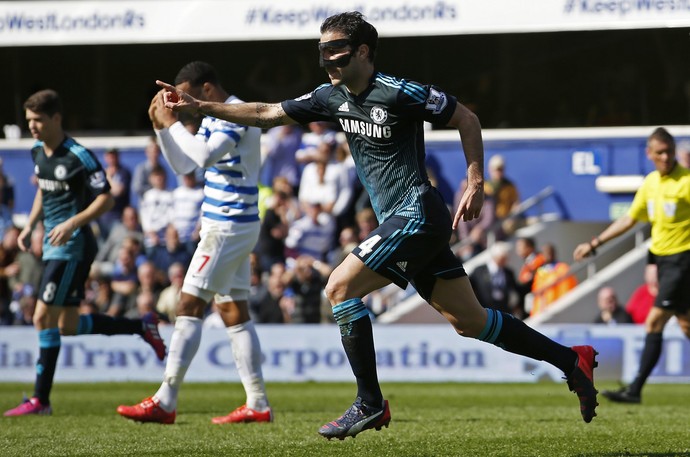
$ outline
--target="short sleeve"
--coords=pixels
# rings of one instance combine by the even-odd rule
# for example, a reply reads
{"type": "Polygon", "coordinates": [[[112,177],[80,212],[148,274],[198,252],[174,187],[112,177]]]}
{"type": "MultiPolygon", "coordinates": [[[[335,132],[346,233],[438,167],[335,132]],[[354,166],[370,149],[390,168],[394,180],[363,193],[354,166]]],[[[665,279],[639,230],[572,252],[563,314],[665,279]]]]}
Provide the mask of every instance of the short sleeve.
{"type": "Polygon", "coordinates": [[[647,198],[646,185],[649,178],[648,176],[635,194],[633,201],[628,211],[628,216],[637,221],[644,222],[649,222],[648,210],[647,205],[648,205],[647,198]]]}
{"type": "Polygon", "coordinates": [[[438,87],[433,85],[425,85],[412,81],[402,80],[398,94],[398,101],[399,108],[412,118],[425,121],[434,124],[447,125],[455,112],[457,101],[455,97],[447,93],[438,87]]]}
{"type": "Polygon", "coordinates": [[[318,87],[313,91],[295,99],[282,101],[281,105],[286,114],[291,118],[301,124],[305,124],[316,121],[333,121],[333,117],[328,108],[328,100],[333,90],[332,84],[326,84],[318,87]]]}

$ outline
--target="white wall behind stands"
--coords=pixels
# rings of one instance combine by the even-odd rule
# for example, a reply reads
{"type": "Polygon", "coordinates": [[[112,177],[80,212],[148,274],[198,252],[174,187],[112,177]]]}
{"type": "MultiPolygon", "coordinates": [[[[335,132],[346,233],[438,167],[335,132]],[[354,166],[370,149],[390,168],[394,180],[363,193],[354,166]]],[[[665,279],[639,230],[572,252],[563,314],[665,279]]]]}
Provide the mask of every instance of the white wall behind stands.
{"type": "Polygon", "coordinates": [[[510,0],[415,0],[411,1],[381,0],[374,2],[345,1],[336,3],[320,0],[292,0],[288,2],[244,0],[207,0],[190,2],[186,0],[112,1],[0,1],[0,46],[18,46],[92,44],[170,43],[216,41],[237,41],[318,38],[318,26],[328,16],[342,11],[359,10],[376,26],[382,36],[388,37],[591,30],[685,27],[690,25],[690,3],[684,0],[532,0],[525,2],[510,0]]]}
{"type": "MultiPolygon", "coordinates": [[[[562,373],[550,365],[508,353],[494,346],[471,339],[462,339],[447,325],[374,325],[379,378],[383,381],[534,382],[546,380],[562,383],[562,373]]],[[[353,381],[352,373],[341,346],[338,328],[334,325],[257,325],[264,358],[263,369],[266,381],[353,381]]],[[[80,336],[63,338],[56,378],[56,382],[158,381],[162,380],[164,365],[157,361],[152,350],[137,336],[80,336]]],[[[610,326],[590,325],[544,325],[538,329],[565,345],[592,344],[599,352],[599,367],[596,371],[596,379],[632,381],[644,342],[644,327],[633,325],[610,326]]],[[[0,327],[0,382],[33,382],[37,352],[37,335],[32,327],[0,327]]],[[[231,349],[226,332],[221,328],[205,328],[200,348],[185,378],[191,382],[235,382],[239,380],[232,358],[231,349]]],[[[650,382],[690,382],[690,344],[673,322],[666,328],[664,353],[651,378],[650,382]]],[[[173,327],[167,326],[161,332],[167,342],[170,338],[173,327]]]]}

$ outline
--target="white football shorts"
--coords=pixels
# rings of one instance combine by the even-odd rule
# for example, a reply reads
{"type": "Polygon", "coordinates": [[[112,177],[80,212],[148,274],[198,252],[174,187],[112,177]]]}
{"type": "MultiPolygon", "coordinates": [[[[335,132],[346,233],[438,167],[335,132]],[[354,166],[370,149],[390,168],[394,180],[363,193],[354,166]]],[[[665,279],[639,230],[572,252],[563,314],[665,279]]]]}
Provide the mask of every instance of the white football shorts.
{"type": "Polygon", "coordinates": [[[230,292],[244,291],[248,292],[250,288],[250,264],[249,255],[253,250],[258,239],[260,228],[260,222],[243,223],[226,223],[220,224],[203,220],[199,243],[191,261],[184,280],[183,291],[196,296],[208,295],[199,293],[199,289],[223,296],[230,295],[230,292]]]}

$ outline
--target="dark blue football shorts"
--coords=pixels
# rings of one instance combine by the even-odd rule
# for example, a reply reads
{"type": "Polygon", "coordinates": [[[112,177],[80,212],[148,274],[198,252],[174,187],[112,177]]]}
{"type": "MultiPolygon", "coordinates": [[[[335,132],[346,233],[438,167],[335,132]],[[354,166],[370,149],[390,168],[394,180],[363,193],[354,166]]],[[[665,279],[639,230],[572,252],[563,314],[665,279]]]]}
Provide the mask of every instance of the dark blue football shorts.
{"type": "Polygon", "coordinates": [[[440,209],[437,204],[435,208],[425,208],[426,217],[422,219],[415,219],[399,216],[393,216],[386,220],[352,251],[365,265],[404,289],[411,283],[425,300],[429,300],[437,278],[448,279],[467,276],[462,263],[451,251],[449,244],[452,229],[450,215],[445,205],[440,209]]]}
{"type": "Polygon", "coordinates": [[[88,275],[90,264],[81,261],[73,260],[68,261],[64,260],[47,260],[43,262],[44,268],[38,293],[38,299],[48,305],[61,306],[78,306],[83,299],[85,294],[85,283],[88,275]]]}

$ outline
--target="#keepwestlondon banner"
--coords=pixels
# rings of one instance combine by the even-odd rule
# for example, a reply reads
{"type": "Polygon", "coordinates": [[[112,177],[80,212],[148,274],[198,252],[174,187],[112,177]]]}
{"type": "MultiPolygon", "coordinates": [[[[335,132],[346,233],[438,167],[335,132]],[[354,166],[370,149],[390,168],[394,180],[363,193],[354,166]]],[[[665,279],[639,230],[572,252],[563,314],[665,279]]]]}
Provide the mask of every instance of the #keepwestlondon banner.
{"type": "Polygon", "coordinates": [[[318,39],[320,23],[327,17],[338,12],[358,10],[376,27],[382,37],[535,32],[558,31],[683,27],[690,27],[690,0],[532,0],[525,2],[513,0],[393,0],[328,2],[320,0],[293,0],[289,2],[242,0],[203,0],[191,2],[184,0],[159,0],[131,1],[108,0],[98,1],[0,1],[0,46],[72,45],[241,41],[303,39],[318,39]]]}

